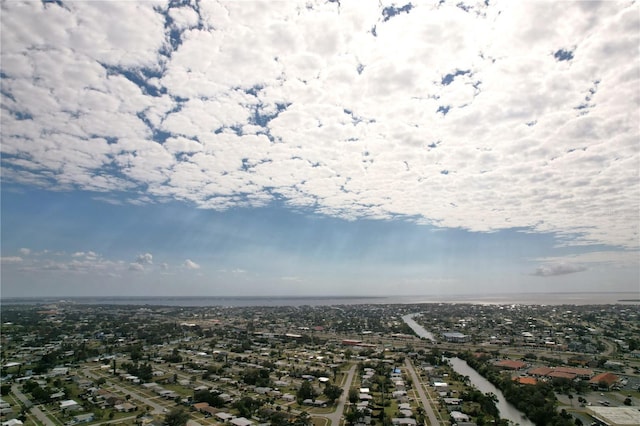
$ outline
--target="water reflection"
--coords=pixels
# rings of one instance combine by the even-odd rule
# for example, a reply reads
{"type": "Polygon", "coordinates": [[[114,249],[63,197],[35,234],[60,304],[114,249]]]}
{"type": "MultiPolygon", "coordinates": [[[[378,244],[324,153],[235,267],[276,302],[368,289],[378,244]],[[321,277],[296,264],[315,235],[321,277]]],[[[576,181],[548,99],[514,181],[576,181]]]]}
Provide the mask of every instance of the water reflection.
{"type": "Polygon", "coordinates": [[[522,412],[506,401],[501,391],[467,364],[465,361],[456,357],[451,358],[445,358],[456,372],[463,376],[467,376],[472,384],[479,390],[484,393],[492,393],[496,395],[498,400],[497,407],[500,413],[500,417],[522,426],[536,426],[532,422],[525,418],[522,412]]]}

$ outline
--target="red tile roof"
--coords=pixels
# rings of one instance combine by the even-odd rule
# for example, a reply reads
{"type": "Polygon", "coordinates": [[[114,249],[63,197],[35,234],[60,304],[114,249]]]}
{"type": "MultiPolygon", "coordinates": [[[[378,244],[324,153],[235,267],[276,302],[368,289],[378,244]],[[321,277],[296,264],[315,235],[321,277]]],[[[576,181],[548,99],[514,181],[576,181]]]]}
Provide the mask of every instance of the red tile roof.
{"type": "Polygon", "coordinates": [[[609,372],[605,372],[597,375],[592,378],[589,382],[589,383],[594,384],[598,384],[601,382],[603,382],[607,384],[607,386],[611,386],[613,383],[617,382],[619,378],[618,376],[614,374],[609,372]]]}
{"type": "Polygon", "coordinates": [[[581,368],[563,367],[558,367],[554,369],[557,371],[574,374],[578,376],[587,376],[589,377],[593,375],[593,371],[590,369],[581,368]]]}
{"type": "Polygon", "coordinates": [[[523,368],[527,365],[525,363],[521,361],[510,360],[506,359],[508,360],[503,360],[496,363],[495,365],[499,367],[516,370],[523,368]]]}
{"type": "Polygon", "coordinates": [[[532,369],[527,372],[531,375],[540,376],[545,376],[548,374],[553,371],[553,369],[548,367],[540,367],[532,369]]]}
{"type": "Polygon", "coordinates": [[[517,377],[513,380],[520,384],[529,385],[535,385],[537,384],[537,380],[535,378],[531,377],[517,377]]]}
{"type": "Polygon", "coordinates": [[[201,403],[197,403],[193,404],[193,408],[199,411],[206,407],[207,407],[210,405],[206,402],[199,402],[201,403]]]}
{"type": "Polygon", "coordinates": [[[577,376],[575,373],[560,371],[556,369],[546,375],[547,377],[558,378],[562,378],[572,380],[576,378],[577,376]]]}

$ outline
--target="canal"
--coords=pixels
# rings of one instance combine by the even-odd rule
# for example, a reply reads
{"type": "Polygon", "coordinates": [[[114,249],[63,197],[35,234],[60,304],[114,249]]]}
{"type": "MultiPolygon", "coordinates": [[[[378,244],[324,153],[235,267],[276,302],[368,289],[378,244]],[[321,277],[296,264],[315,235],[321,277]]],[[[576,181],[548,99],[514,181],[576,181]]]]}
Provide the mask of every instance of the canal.
{"type": "MultiPolygon", "coordinates": [[[[452,367],[458,374],[469,377],[470,382],[478,389],[484,393],[490,392],[496,395],[498,400],[497,405],[501,417],[521,426],[535,426],[535,424],[524,417],[523,413],[518,410],[511,404],[507,402],[501,391],[467,364],[464,360],[455,357],[453,358],[446,358],[452,367]]],[[[421,314],[413,313],[402,317],[403,320],[419,337],[428,339],[433,342],[435,339],[434,335],[425,329],[412,318],[421,314]]]]}
{"type": "Polygon", "coordinates": [[[414,314],[409,314],[402,317],[403,321],[421,338],[425,338],[433,342],[435,341],[434,335],[425,329],[412,318],[421,314],[417,313],[412,313],[414,314]]]}
{"type": "Polygon", "coordinates": [[[523,414],[511,404],[506,401],[501,391],[467,364],[465,361],[456,357],[451,358],[445,358],[456,372],[461,375],[469,377],[470,382],[479,390],[484,393],[492,393],[496,395],[498,400],[497,407],[500,413],[500,417],[522,426],[535,426],[534,423],[525,418],[523,414]]]}

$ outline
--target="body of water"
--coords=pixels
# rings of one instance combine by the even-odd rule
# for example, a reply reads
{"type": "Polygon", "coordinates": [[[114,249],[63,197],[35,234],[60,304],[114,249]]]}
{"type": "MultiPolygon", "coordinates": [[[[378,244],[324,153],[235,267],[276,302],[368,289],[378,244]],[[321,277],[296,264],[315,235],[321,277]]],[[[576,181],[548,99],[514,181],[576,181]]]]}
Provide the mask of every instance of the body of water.
{"type": "MultiPolygon", "coordinates": [[[[468,365],[464,360],[455,357],[453,358],[446,358],[454,370],[463,376],[467,376],[472,384],[482,392],[486,393],[490,392],[496,395],[498,399],[497,408],[499,409],[501,418],[506,419],[514,423],[518,423],[522,426],[535,426],[532,422],[525,418],[522,413],[504,399],[502,392],[468,365]]],[[[402,317],[403,321],[408,325],[420,336],[431,340],[435,340],[433,334],[428,331],[414,320],[413,317],[420,314],[415,313],[406,315],[402,317]]]]}
{"type": "Polygon", "coordinates": [[[524,417],[523,413],[506,401],[501,391],[467,364],[464,360],[455,357],[453,358],[446,358],[454,370],[459,374],[469,377],[470,382],[479,390],[484,393],[492,393],[496,395],[498,400],[497,407],[500,413],[500,417],[522,426],[535,426],[535,424],[524,417]]]}
{"type": "Polygon", "coordinates": [[[509,305],[515,304],[532,305],[590,305],[613,304],[640,304],[640,293],[599,292],[601,293],[529,293],[507,294],[436,295],[416,296],[374,296],[366,297],[354,296],[350,297],[340,296],[263,297],[257,296],[238,297],[234,296],[198,296],[180,297],[160,296],[154,297],[138,296],[106,297],[49,297],[27,298],[0,298],[0,304],[41,304],[65,302],[83,304],[143,305],[196,307],[215,306],[235,307],[258,306],[321,306],[344,305],[454,303],[509,305]]]}
{"type": "Polygon", "coordinates": [[[425,329],[412,318],[420,314],[413,313],[415,314],[409,314],[402,317],[403,321],[421,338],[425,338],[433,342],[436,340],[433,334],[425,329]]]}

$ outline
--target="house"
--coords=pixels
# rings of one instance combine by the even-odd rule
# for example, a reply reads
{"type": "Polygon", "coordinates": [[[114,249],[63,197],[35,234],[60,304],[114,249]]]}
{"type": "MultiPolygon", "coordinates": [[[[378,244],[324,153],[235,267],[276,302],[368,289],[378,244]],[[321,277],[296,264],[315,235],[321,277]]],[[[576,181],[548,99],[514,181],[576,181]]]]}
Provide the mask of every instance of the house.
{"type": "Polygon", "coordinates": [[[210,405],[206,402],[200,402],[192,405],[192,407],[194,410],[202,412],[202,409],[209,406],[210,405]]]}
{"type": "Polygon", "coordinates": [[[466,422],[469,422],[470,420],[469,416],[459,411],[453,411],[449,414],[451,418],[454,423],[466,422]]]}
{"type": "Polygon", "coordinates": [[[226,403],[228,403],[232,401],[232,396],[227,393],[222,393],[218,395],[219,398],[226,403]]]}
{"type": "Polygon", "coordinates": [[[137,408],[136,406],[128,402],[125,402],[121,404],[114,405],[114,409],[115,409],[119,412],[131,412],[136,410],[137,408]]]}
{"type": "Polygon", "coordinates": [[[229,419],[229,423],[235,426],[249,426],[254,424],[254,422],[245,418],[246,417],[238,417],[230,420],[229,419]]]}
{"type": "Polygon", "coordinates": [[[446,391],[448,391],[448,383],[444,382],[434,382],[433,385],[437,392],[446,391]]]}
{"type": "Polygon", "coordinates": [[[417,423],[415,419],[411,418],[392,418],[391,420],[393,425],[406,425],[413,426],[417,425],[417,423]]]}
{"type": "Polygon", "coordinates": [[[327,404],[326,401],[320,400],[304,399],[306,400],[303,400],[302,404],[305,405],[320,407],[326,407],[327,404]]]}
{"type": "Polygon", "coordinates": [[[88,423],[94,420],[94,414],[92,413],[87,413],[85,414],[77,415],[73,417],[74,422],[77,423],[88,423]]]}
{"type": "Polygon", "coordinates": [[[53,400],[55,400],[63,398],[65,395],[65,393],[61,391],[62,392],[57,392],[50,395],[50,399],[53,400]]]}
{"type": "Polygon", "coordinates": [[[548,367],[537,367],[539,368],[535,368],[528,371],[528,374],[533,376],[542,377],[547,375],[553,371],[555,369],[548,367]]]}
{"type": "Polygon", "coordinates": [[[11,419],[4,422],[2,422],[2,426],[19,426],[23,425],[23,422],[17,419],[11,419]]]}
{"type": "Polygon", "coordinates": [[[203,407],[200,411],[201,412],[207,416],[213,416],[217,414],[218,412],[219,411],[215,408],[210,406],[205,406],[207,407],[203,407]]]}
{"type": "Polygon", "coordinates": [[[70,411],[79,410],[81,407],[76,401],[72,400],[64,400],[59,403],[59,409],[62,411],[66,411],[66,410],[70,411]]]}
{"type": "Polygon", "coordinates": [[[65,367],[54,367],[49,374],[49,376],[56,376],[67,375],[69,371],[69,368],[65,367]]]}
{"type": "Polygon", "coordinates": [[[288,393],[281,396],[284,401],[291,402],[295,401],[296,397],[293,395],[288,393]]]}
{"type": "MultiPolygon", "coordinates": [[[[407,392],[403,390],[401,391],[394,391],[392,394],[392,398],[396,399],[400,399],[407,395],[407,392]]],[[[361,394],[361,396],[364,395],[369,395],[367,394],[361,394]]],[[[374,399],[371,397],[367,399],[374,399]]]]}
{"type": "Polygon", "coordinates": [[[609,390],[612,386],[614,384],[619,380],[618,376],[614,374],[609,372],[605,372],[597,375],[590,379],[589,384],[594,388],[598,389],[609,390]]]}
{"type": "Polygon", "coordinates": [[[577,376],[575,373],[560,371],[555,370],[546,375],[548,376],[547,377],[559,379],[574,380],[577,376]]]}
{"type": "Polygon", "coordinates": [[[234,416],[228,413],[224,412],[219,412],[215,414],[215,417],[219,420],[223,422],[226,422],[231,420],[235,417],[234,416]]]}
{"type": "Polygon", "coordinates": [[[524,385],[536,385],[537,383],[537,379],[533,377],[517,377],[513,379],[516,383],[524,385]]]}

